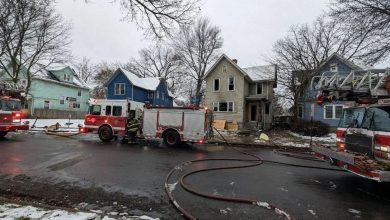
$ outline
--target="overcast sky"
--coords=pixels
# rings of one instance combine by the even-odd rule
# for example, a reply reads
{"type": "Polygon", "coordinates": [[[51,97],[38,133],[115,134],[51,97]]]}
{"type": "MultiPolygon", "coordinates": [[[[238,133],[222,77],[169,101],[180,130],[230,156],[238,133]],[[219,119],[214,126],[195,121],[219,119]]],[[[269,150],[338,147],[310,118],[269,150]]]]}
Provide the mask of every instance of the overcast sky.
{"type": "MultiPolygon", "coordinates": [[[[238,59],[239,65],[243,67],[266,64],[262,56],[270,53],[274,42],[285,35],[292,24],[311,22],[325,10],[329,4],[329,0],[204,0],[201,7],[202,15],[209,17],[213,23],[221,28],[224,41],[223,52],[232,58],[238,59]]],[[[138,57],[138,50],[151,43],[143,35],[142,30],[138,30],[136,25],[127,21],[122,21],[123,15],[118,3],[109,3],[113,0],[94,0],[86,5],[84,0],[58,0],[58,10],[66,20],[72,23],[72,47],[73,55],[79,57],[85,56],[96,62],[103,60],[111,62],[126,62],[132,57],[138,57]]]]}

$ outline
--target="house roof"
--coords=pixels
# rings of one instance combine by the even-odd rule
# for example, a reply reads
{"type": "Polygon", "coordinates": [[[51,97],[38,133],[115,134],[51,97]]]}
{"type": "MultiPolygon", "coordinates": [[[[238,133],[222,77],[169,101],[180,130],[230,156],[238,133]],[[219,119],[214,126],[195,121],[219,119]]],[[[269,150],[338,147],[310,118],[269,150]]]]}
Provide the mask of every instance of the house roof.
{"type": "Polygon", "coordinates": [[[48,69],[44,68],[44,66],[39,64],[38,64],[32,68],[33,76],[33,78],[41,79],[43,80],[55,82],[65,85],[70,85],[74,87],[78,87],[87,89],[91,89],[89,85],[79,78],[77,74],[75,74],[74,70],[68,66],[59,66],[48,69]],[[57,78],[52,72],[53,71],[66,71],[66,69],[73,73],[73,78],[72,76],[73,81],[67,82],[62,81],[57,78]]]}
{"type": "Polygon", "coordinates": [[[332,58],[336,58],[343,62],[344,64],[348,66],[353,70],[361,70],[363,69],[359,66],[339,55],[337,53],[333,53],[333,54],[323,61],[319,67],[318,66],[318,70],[319,70],[329,62],[332,58]]]}
{"type": "Polygon", "coordinates": [[[209,75],[216,67],[221,61],[224,57],[227,60],[236,68],[246,77],[251,81],[271,81],[275,80],[275,66],[273,65],[256,66],[244,68],[239,67],[239,66],[225,54],[222,54],[219,58],[213,65],[213,66],[209,68],[205,75],[203,79],[206,79],[209,75]]]}
{"type": "MultiPolygon", "coordinates": [[[[105,83],[106,87],[119,73],[120,72],[122,72],[126,77],[133,85],[144,89],[147,90],[153,91],[156,90],[160,83],[161,79],[162,78],[155,77],[151,77],[141,78],[136,75],[133,73],[127,70],[121,69],[123,68],[118,68],[115,72],[115,74],[105,83]]],[[[168,90],[168,95],[171,97],[173,97],[172,93],[168,90]]]]}
{"type": "Polygon", "coordinates": [[[275,79],[275,66],[273,65],[267,65],[263,66],[258,66],[243,68],[244,71],[248,74],[252,81],[263,81],[265,80],[270,81],[275,79]]]}

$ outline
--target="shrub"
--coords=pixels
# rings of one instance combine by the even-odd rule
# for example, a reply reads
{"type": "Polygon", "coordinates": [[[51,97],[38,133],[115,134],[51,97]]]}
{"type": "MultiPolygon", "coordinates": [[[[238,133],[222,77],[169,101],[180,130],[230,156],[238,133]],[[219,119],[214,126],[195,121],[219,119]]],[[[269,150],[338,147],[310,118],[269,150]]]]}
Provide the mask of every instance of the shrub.
{"type": "Polygon", "coordinates": [[[293,132],[301,134],[306,136],[310,136],[310,135],[318,137],[327,135],[328,134],[330,129],[329,125],[319,121],[315,121],[311,122],[311,121],[302,120],[298,119],[292,124],[292,128],[291,129],[293,132]]]}

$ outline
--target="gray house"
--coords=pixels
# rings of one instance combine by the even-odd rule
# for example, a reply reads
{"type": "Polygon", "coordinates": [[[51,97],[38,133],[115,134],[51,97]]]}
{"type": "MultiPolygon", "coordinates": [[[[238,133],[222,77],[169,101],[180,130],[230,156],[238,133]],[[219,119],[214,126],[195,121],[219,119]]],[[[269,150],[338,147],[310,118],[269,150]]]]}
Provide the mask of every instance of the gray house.
{"type": "MultiPolygon", "coordinates": [[[[336,101],[328,103],[325,103],[322,105],[317,104],[316,99],[318,95],[318,91],[313,87],[317,84],[314,81],[305,91],[299,99],[298,106],[298,118],[301,118],[305,120],[310,120],[313,114],[313,120],[323,122],[327,124],[332,127],[336,127],[341,116],[342,110],[345,106],[348,106],[352,103],[349,101],[336,101]]],[[[337,73],[341,76],[346,76],[352,71],[360,71],[363,69],[352,62],[347,60],[339,55],[334,53],[325,60],[320,66],[317,71],[314,75],[318,76],[337,73]]]]}
{"type": "Polygon", "coordinates": [[[214,110],[214,118],[224,120],[228,122],[237,122],[239,127],[253,127],[266,129],[270,128],[272,123],[273,101],[274,93],[273,89],[276,84],[275,76],[276,74],[276,65],[261,66],[257,66],[245,68],[240,67],[235,59],[230,59],[227,55],[223,54],[206,73],[204,80],[206,81],[205,98],[205,105],[214,110]]]}

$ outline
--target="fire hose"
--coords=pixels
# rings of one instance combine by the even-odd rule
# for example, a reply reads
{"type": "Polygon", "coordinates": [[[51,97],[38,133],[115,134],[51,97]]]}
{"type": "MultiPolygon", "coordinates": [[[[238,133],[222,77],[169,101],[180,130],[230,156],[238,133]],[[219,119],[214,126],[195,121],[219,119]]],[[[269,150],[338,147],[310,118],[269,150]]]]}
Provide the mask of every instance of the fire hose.
{"type": "MultiPolygon", "coordinates": [[[[169,186],[169,180],[174,173],[178,170],[181,170],[185,166],[195,163],[214,161],[233,161],[250,163],[245,165],[235,166],[222,166],[195,170],[187,173],[181,176],[179,181],[182,188],[188,192],[205,198],[217,200],[235,202],[255,205],[266,209],[271,210],[287,219],[292,219],[290,214],[277,206],[266,202],[259,201],[258,199],[234,197],[230,197],[226,196],[209,194],[198,190],[193,187],[189,186],[185,179],[192,175],[212,171],[234,169],[239,169],[258,166],[264,163],[270,163],[289,166],[305,168],[320,169],[325,170],[345,172],[344,170],[321,167],[302,165],[266,160],[265,160],[258,156],[250,153],[245,152],[235,147],[232,147],[219,131],[214,128],[228,146],[241,154],[254,158],[253,159],[231,158],[218,158],[194,160],[184,162],[177,166],[168,173],[165,182],[165,189],[170,201],[175,207],[185,218],[193,220],[197,218],[190,213],[190,212],[179,205],[172,195],[172,190],[169,186]]],[[[309,157],[293,155],[289,153],[295,153],[293,150],[288,153],[278,150],[275,152],[286,156],[290,156],[306,160],[321,161],[309,157]]]]}

